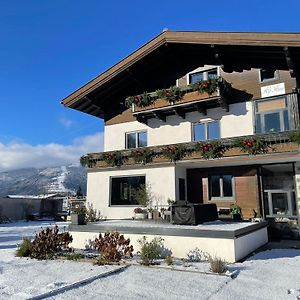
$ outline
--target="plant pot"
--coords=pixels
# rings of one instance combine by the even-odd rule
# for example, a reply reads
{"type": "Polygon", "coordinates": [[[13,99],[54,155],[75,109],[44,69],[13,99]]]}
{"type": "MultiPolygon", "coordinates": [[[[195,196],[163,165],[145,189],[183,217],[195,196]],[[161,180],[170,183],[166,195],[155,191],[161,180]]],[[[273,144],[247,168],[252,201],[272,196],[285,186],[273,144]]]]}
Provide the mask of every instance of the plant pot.
{"type": "Polygon", "coordinates": [[[241,221],[242,219],[240,214],[232,214],[233,220],[234,221],[241,221]]]}
{"type": "Polygon", "coordinates": [[[135,217],[133,217],[137,220],[144,219],[146,219],[147,215],[146,213],[135,213],[135,217]]]}
{"type": "Polygon", "coordinates": [[[85,225],[85,214],[81,214],[71,213],[71,224],[76,225],[85,225]]]}

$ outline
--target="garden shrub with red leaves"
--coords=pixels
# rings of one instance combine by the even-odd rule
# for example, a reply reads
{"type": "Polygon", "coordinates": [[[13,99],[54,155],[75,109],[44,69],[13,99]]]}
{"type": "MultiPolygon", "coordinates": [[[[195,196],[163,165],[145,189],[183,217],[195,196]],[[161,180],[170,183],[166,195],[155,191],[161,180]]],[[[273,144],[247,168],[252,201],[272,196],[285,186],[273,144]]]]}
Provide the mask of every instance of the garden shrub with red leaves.
{"type": "Polygon", "coordinates": [[[62,251],[70,251],[69,245],[73,240],[72,236],[67,232],[60,233],[57,224],[55,227],[51,228],[48,227],[36,235],[35,239],[31,242],[30,249],[30,257],[40,259],[47,259],[52,258],[58,253],[62,251]]]}
{"type": "Polygon", "coordinates": [[[110,263],[119,262],[122,258],[129,257],[133,257],[133,247],[130,243],[130,239],[125,239],[125,237],[118,232],[107,232],[103,235],[100,233],[98,238],[95,239],[93,243],[93,248],[99,252],[101,256],[98,262],[105,263],[110,263]]]}
{"type": "Polygon", "coordinates": [[[207,159],[214,158],[218,158],[222,157],[226,149],[224,145],[217,141],[213,141],[211,142],[198,142],[196,145],[196,151],[200,153],[203,158],[207,159]]]}
{"type": "Polygon", "coordinates": [[[258,139],[250,138],[244,138],[246,139],[241,139],[237,141],[234,145],[234,146],[239,147],[242,151],[250,154],[253,155],[264,153],[265,153],[268,151],[268,147],[269,147],[263,140],[256,138],[258,139]]]}

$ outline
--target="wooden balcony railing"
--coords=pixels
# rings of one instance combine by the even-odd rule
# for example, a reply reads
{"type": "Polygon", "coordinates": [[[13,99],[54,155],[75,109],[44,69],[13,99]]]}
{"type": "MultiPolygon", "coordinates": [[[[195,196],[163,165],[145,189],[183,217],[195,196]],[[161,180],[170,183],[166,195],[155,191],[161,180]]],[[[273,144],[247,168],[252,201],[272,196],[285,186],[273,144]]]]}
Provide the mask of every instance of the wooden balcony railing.
{"type": "Polygon", "coordinates": [[[231,85],[222,78],[220,76],[219,78],[202,81],[181,88],[177,87],[172,87],[165,90],[160,90],[150,93],[145,93],[141,95],[133,96],[126,98],[126,105],[132,108],[132,112],[138,121],[145,123],[151,118],[157,118],[165,122],[167,116],[175,114],[185,119],[185,114],[192,111],[198,111],[205,114],[207,109],[215,107],[221,107],[227,111],[229,107],[229,101],[231,94],[231,85]]]}
{"type": "Polygon", "coordinates": [[[81,158],[81,164],[89,168],[120,167],[124,165],[151,164],[176,161],[220,159],[228,157],[244,156],[246,160],[249,155],[254,156],[258,156],[292,152],[296,153],[299,152],[299,144],[293,140],[292,135],[294,132],[300,137],[299,131],[291,131],[285,132],[244,136],[231,138],[225,138],[218,140],[199,142],[193,142],[158,146],[139,148],[88,154],[81,158]]]}

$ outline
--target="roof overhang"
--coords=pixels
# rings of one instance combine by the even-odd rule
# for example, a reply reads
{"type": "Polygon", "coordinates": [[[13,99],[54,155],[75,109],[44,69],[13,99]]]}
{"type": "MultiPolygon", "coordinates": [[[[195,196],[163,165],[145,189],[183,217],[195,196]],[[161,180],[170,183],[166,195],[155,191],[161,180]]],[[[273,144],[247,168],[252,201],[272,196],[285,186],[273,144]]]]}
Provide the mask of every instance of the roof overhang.
{"type": "Polygon", "coordinates": [[[281,70],[289,70],[292,77],[296,77],[297,87],[300,88],[300,33],[261,33],[197,32],[165,31],[131,54],[62,100],[64,106],[102,118],[107,119],[125,109],[124,101],[127,96],[153,91],[159,88],[165,88],[174,84],[176,79],[182,76],[191,70],[203,65],[220,65],[225,72],[240,72],[254,68],[269,68],[281,70]]]}

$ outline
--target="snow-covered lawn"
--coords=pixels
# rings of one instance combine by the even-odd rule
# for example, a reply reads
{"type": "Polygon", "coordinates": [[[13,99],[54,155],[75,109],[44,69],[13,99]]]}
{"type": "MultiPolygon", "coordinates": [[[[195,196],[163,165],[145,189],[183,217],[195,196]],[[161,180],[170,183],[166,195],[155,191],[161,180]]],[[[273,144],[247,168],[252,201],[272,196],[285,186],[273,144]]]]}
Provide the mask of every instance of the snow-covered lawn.
{"type": "MultiPolygon", "coordinates": [[[[223,276],[202,274],[193,272],[187,272],[188,270],[195,271],[193,267],[182,268],[184,272],[176,270],[143,267],[138,265],[131,266],[121,272],[99,279],[87,284],[56,295],[49,299],[142,299],[228,299],[232,300],[239,299],[296,299],[300,294],[300,250],[292,249],[275,249],[259,253],[244,262],[230,265],[230,270],[237,270],[238,274],[235,279],[223,276]]],[[[16,246],[25,236],[32,236],[43,227],[51,224],[47,222],[23,222],[5,225],[0,225],[0,299],[26,299],[73,283],[80,280],[118,268],[118,266],[94,266],[89,263],[66,261],[40,261],[14,257],[16,246]]],[[[57,223],[61,228],[67,223],[57,223]]]]}

